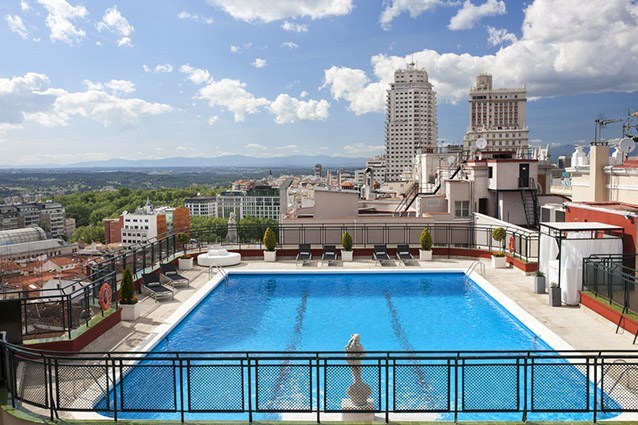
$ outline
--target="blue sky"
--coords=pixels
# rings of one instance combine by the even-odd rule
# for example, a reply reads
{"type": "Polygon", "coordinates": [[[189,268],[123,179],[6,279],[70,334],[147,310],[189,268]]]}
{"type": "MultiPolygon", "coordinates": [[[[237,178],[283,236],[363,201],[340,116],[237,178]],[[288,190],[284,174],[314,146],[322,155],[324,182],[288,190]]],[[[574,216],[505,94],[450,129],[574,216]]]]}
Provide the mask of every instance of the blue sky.
{"type": "MultiPolygon", "coordinates": [[[[625,117],[628,108],[638,108],[638,4],[629,0],[538,0],[526,2],[503,0],[195,0],[184,2],[161,0],[83,0],[1,0],[0,13],[0,163],[18,165],[74,162],[114,158],[138,159],[235,154],[274,156],[298,154],[367,157],[384,152],[384,96],[394,70],[412,60],[427,71],[437,93],[439,137],[452,142],[461,141],[469,123],[467,97],[477,73],[493,73],[495,87],[528,87],[527,120],[531,139],[542,144],[584,143],[593,137],[593,120],[602,112],[608,117],[625,117]]],[[[610,124],[603,137],[620,137],[620,126],[610,124]]]]}

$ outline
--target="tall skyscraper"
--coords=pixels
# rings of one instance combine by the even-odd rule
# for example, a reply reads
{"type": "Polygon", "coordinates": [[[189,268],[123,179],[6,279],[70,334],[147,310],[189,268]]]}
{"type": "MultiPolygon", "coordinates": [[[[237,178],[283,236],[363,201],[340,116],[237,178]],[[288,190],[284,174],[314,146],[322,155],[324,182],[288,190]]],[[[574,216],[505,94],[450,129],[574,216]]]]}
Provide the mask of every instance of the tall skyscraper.
{"type": "Polygon", "coordinates": [[[431,151],[437,147],[436,94],[425,70],[416,68],[414,63],[409,63],[407,68],[395,71],[394,80],[387,92],[386,145],[386,157],[387,165],[385,178],[386,182],[402,180],[404,172],[411,171],[414,155],[431,151]]]}
{"type": "Polygon", "coordinates": [[[526,88],[512,88],[492,89],[492,75],[483,74],[476,77],[476,86],[471,89],[469,95],[470,124],[464,140],[464,147],[468,149],[474,147],[477,139],[482,138],[487,139],[487,149],[492,150],[513,151],[525,153],[528,149],[529,130],[526,126],[526,88]]]}

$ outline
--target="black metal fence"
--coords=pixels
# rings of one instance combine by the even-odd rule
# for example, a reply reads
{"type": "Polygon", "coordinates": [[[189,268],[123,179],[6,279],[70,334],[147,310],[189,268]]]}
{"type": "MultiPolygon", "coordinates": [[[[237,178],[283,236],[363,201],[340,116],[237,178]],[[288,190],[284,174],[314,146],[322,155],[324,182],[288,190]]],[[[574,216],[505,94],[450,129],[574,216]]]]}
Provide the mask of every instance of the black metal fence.
{"type": "Polygon", "coordinates": [[[182,421],[203,418],[202,414],[238,414],[232,418],[252,421],[267,413],[306,413],[319,422],[323,413],[373,413],[383,415],[387,422],[392,413],[444,413],[452,421],[467,413],[490,413],[489,419],[496,417],[495,413],[512,413],[524,420],[534,413],[580,413],[590,415],[594,422],[603,414],[638,411],[638,355],[634,352],[558,352],[543,351],[521,352],[367,352],[359,365],[348,364],[343,353],[315,352],[285,353],[142,353],[88,353],[79,353],[73,356],[29,351],[10,345],[3,345],[7,384],[14,405],[18,402],[49,411],[52,419],[60,412],[98,412],[114,418],[145,417],[139,413],[162,413],[173,419],[182,421]],[[368,389],[363,400],[355,405],[352,387],[356,374],[368,389]]]}
{"type": "MultiPolygon", "coordinates": [[[[355,248],[365,248],[380,244],[391,246],[403,244],[418,247],[421,233],[426,226],[431,231],[434,248],[457,248],[482,249],[493,251],[504,249],[505,245],[501,246],[491,237],[493,226],[477,226],[472,223],[430,223],[426,225],[406,224],[364,224],[354,223],[311,225],[279,225],[271,228],[276,234],[279,247],[296,247],[300,244],[310,244],[318,248],[324,245],[333,245],[340,246],[343,232],[347,231],[351,234],[355,248]]],[[[246,248],[261,248],[265,225],[246,225],[242,226],[238,224],[229,237],[228,225],[220,225],[203,228],[194,228],[189,231],[193,242],[189,246],[198,251],[208,244],[231,245],[239,249],[246,248]]],[[[526,261],[536,261],[538,257],[539,237],[537,232],[525,231],[515,228],[506,228],[508,247],[510,237],[513,238],[514,251],[507,252],[526,261]]]]}
{"type": "Polygon", "coordinates": [[[22,337],[57,336],[67,334],[70,339],[72,331],[83,325],[87,326],[96,315],[104,316],[105,312],[100,302],[100,290],[105,283],[110,287],[110,301],[116,308],[118,302],[116,272],[104,272],[99,276],[95,276],[93,280],[87,279],[78,279],[71,282],[67,282],[58,288],[42,289],[31,291],[2,292],[1,297],[5,299],[20,299],[22,322],[22,337]]]}
{"type": "Polygon", "coordinates": [[[627,262],[628,256],[620,254],[616,255],[594,255],[587,258],[583,259],[583,267],[582,274],[583,288],[592,292],[597,296],[602,297],[608,300],[610,304],[614,303],[622,308],[623,313],[627,311],[638,313],[638,293],[637,289],[638,281],[638,271],[625,265],[627,262]]]}

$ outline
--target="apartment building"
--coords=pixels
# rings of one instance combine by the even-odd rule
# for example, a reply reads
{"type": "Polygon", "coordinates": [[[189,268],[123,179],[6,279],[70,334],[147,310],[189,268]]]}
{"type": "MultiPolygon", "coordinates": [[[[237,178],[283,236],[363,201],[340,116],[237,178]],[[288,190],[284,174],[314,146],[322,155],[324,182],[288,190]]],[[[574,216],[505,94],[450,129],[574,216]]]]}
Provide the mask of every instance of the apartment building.
{"type": "Polygon", "coordinates": [[[425,70],[416,68],[415,63],[410,63],[406,69],[395,70],[394,81],[387,92],[386,105],[386,123],[385,127],[386,145],[386,158],[385,181],[401,181],[406,179],[405,174],[411,172],[413,159],[415,155],[429,151],[436,147],[438,134],[436,115],[436,94],[425,70]]]}
{"type": "Polygon", "coordinates": [[[482,74],[476,77],[476,85],[469,91],[469,109],[470,123],[464,139],[464,149],[474,149],[479,138],[485,139],[487,143],[486,149],[500,151],[526,152],[528,148],[529,131],[526,125],[526,88],[493,88],[492,75],[482,74]]]}
{"type": "Polygon", "coordinates": [[[48,201],[41,203],[6,205],[0,206],[0,230],[10,230],[28,227],[39,226],[43,228],[54,238],[59,237],[66,236],[66,226],[65,228],[66,213],[64,208],[60,203],[48,201]]]}

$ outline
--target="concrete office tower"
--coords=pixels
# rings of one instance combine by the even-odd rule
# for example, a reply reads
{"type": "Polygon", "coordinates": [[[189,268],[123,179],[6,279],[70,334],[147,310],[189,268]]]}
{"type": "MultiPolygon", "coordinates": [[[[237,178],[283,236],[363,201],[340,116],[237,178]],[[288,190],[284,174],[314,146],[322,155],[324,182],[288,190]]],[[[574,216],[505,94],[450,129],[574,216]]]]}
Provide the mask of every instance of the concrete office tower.
{"type": "Polygon", "coordinates": [[[528,149],[529,130],[526,125],[526,88],[512,88],[493,89],[492,84],[492,75],[482,74],[476,77],[476,86],[471,89],[469,95],[469,101],[470,123],[464,139],[464,149],[474,148],[477,138],[485,138],[487,142],[487,150],[514,151],[520,154],[526,154],[528,149]]]}
{"type": "Polygon", "coordinates": [[[407,68],[395,71],[394,80],[387,92],[386,145],[386,171],[385,178],[386,182],[405,180],[404,173],[412,171],[413,158],[418,154],[431,152],[437,147],[436,94],[428,80],[428,75],[425,70],[416,68],[414,63],[409,63],[407,68]]]}

